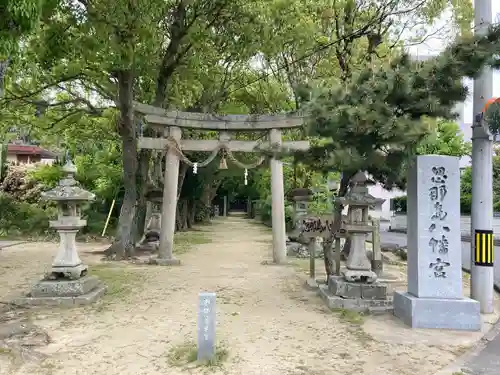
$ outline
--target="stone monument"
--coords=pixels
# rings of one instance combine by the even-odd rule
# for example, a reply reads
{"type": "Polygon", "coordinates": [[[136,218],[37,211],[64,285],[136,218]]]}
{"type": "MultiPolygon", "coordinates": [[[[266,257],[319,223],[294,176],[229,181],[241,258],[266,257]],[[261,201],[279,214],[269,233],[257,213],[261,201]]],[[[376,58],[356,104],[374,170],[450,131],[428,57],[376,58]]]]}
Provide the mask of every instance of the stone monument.
{"type": "Polygon", "coordinates": [[[469,330],[480,330],[481,323],[479,302],[463,297],[462,288],[462,272],[460,218],[460,174],[458,157],[435,155],[416,156],[411,166],[408,175],[407,207],[408,227],[408,289],[406,293],[394,292],[394,314],[408,325],[415,328],[435,328],[469,330]]]}
{"type": "Polygon", "coordinates": [[[293,215],[293,227],[291,232],[288,237],[293,241],[304,242],[301,238],[302,230],[301,225],[301,219],[307,216],[308,212],[308,204],[313,194],[312,190],[305,188],[297,188],[291,190],[287,195],[290,200],[294,202],[293,215]]]}
{"type": "Polygon", "coordinates": [[[59,248],[50,270],[41,281],[34,285],[27,295],[16,300],[14,303],[32,305],[62,305],[66,306],[90,304],[99,298],[105,292],[106,288],[96,276],[87,275],[88,267],[82,263],[76,249],[76,235],[80,229],[86,225],[86,220],[81,219],[81,205],[94,199],[94,195],[78,186],[74,176],[76,172],[76,168],[72,162],[68,160],[62,169],[67,176],[61,180],[56,188],[41,194],[42,198],[49,201],[55,201],[58,205],[58,219],[50,222],[50,226],[58,231],[60,238],[59,248]]]}
{"type": "Polygon", "coordinates": [[[346,222],[342,222],[342,230],[350,240],[351,246],[345,269],[341,270],[340,275],[332,275],[328,277],[328,285],[320,285],[320,294],[326,301],[330,308],[345,308],[360,311],[368,311],[375,312],[380,310],[384,311],[392,307],[391,301],[387,296],[387,286],[377,281],[377,275],[372,269],[372,265],[367,255],[366,242],[368,234],[373,232],[374,228],[369,222],[369,208],[382,203],[383,199],[376,198],[369,194],[367,185],[368,181],[364,172],[358,172],[352,179],[350,189],[344,197],[336,198],[336,202],[349,207],[346,222]]]}
{"type": "Polygon", "coordinates": [[[197,360],[200,361],[213,359],[216,353],[216,293],[203,292],[199,294],[199,308],[198,321],[197,360]]]}

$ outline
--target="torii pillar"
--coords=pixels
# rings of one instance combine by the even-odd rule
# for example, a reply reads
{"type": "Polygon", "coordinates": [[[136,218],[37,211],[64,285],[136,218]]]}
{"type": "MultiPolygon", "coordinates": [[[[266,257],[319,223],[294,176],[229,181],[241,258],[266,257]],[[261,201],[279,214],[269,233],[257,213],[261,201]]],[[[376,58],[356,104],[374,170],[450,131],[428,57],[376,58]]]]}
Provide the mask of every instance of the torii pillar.
{"type": "MultiPolygon", "coordinates": [[[[272,215],[273,249],[273,261],[278,264],[286,262],[286,237],[285,214],[284,189],[283,166],[282,161],[274,157],[270,160],[271,173],[272,215]]],[[[270,129],[270,139],[271,147],[276,146],[281,149],[281,129],[270,129]]]]}

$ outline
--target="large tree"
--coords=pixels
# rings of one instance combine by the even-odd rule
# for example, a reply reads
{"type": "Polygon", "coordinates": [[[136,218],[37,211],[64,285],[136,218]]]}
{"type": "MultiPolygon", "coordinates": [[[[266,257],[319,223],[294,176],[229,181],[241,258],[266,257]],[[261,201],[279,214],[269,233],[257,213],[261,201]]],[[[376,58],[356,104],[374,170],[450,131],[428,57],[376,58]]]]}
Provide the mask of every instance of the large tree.
{"type": "MultiPolygon", "coordinates": [[[[436,58],[423,63],[415,62],[407,54],[394,59],[389,66],[377,68],[368,66],[363,71],[353,74],[349,81],[324,91],[310,103],[311,117],[310,134],[321,138],[322,142],[313,146],[309,153],[301,156],[312,168],[323,170],[337,170],[343,172],[339,194],[345,195],[352,176],[359,170],[367,171],[374,179],[389,188],[396,186],[403,188],[405,183],[404,173],[409,156],[417,152],[419,146],[425,147],[430,132],[429,119],[454,119],[453,108],[457,102],[465,101],[468,89],[462,85],[462,77],[476,78],[486,64],[497,68],[500,43],[500,26],[491,29],[487,36],[479,37],[467,36],[452,45],[436,58]]],[[[325,259],[328,275],[332,272],[332,259],[325,259]]],[[[340,225],[340,213],[343,207],[339,206],[336,213],[337,225],[340,225]]]]}

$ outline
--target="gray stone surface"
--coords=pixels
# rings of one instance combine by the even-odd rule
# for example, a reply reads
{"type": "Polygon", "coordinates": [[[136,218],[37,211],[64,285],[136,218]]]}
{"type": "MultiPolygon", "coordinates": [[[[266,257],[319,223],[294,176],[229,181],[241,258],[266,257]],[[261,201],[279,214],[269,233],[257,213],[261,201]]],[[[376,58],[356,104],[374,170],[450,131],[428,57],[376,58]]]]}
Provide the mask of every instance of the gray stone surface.
{"type": "Polygon", "coordinates": [[[376,282],[377,283],[369,284],[363,284],[361,289],[362,295],[362,299],[366,299],[377,300],[386,299],[388,290],[386,285],[376,282]]]}
{"type": "Polygon", "coordinates": [[[425,298],[462,298],[462,280],[460,238],[460,184],[459,157],[437,155],[418,155],[408,173],[408,292],[415,296],[425,298]]]}
{"type": "Polygon", "coordinates": [[[199,294],[199,302],[197,346],[198,351],[197,356],[198,360],[206,360],[214,357],[216,348],[216,293],[209,293],[205,292],[199,294]]]}
{"type": "Polygon", "coordinates": [[[479,331],[481,327],[480,307],[478,302],[468,298],[457,299],[419,298],[407,293],[395,292],[394,297],[394,315],[399,318],[406,324],[414,328],[452,329],[457,330],[479,331]]]}
{"type": "Polygon", "coordinates": [[[390,298],[381,300],[367,299],[356,298],[356,299],[343,298],[338,296],[332,295],[329,291],[327,285],[319,285],[318,292],[319,296],[323,299],[329,308],[333,310],[338,309],[346,309],[366,313],[374,313],[372,314],[390,312],[393,310],[392,301],[390,298]]]}
{"type": "Polygon", "coordinates": [[[29,294],[30,297],[75,297],[86,294],[95,288],[100,284],[100,280],[95,276],[85,276],[77,280],[60,280],[56,281],[50,280],[43,280],[34,285],[29,294]]]}
{"type": "Polygon", "coordinates": [[[31,297],[27,296],[18,298],[12,302],[19,305],[36,306],[49,306],[68,307],[72,307],[92,304],[105,294],[107,288],[104,284],[99,284],[98,286],[86,294],[78,296],[70,297],[31,297]]]}
{"type": "Polygon", "coordinates": [[[478,353],[467,360],[461,367],[464,374],[471,375],[498,375],[500,372],[500,334],[497,333],[478,353]]]}

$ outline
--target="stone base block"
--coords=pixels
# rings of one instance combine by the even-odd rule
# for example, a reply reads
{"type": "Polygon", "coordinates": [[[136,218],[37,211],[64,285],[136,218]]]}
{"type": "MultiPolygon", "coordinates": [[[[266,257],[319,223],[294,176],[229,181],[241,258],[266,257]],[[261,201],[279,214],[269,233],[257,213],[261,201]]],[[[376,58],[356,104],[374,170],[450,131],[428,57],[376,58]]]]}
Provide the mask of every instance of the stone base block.
{"type": "Polygon", "coordinates": [[[455,299],[419,298],[408,293],[398,292],[394,292],[394,315],[399,318],[407,325],[413,328],[423,328],[446,329],[458,330],[479,331],[481,328],[480,303],[469,298],[455,299]]]}
{"type": "Polygon", "coordinates": [[[31,297],[75,297],[86,294],[100,285],[100,280],[95,276],[85,276],[77,280],[42,280],[33,286],[29,295],[31,297]]]}
{"type": "Polygon", "coordinates": [[[173,258],[168,259],[164,258],[150,258],[146,263],[148,264],[164,266],[173,266],[180,265],[181,263],[179,259],[173,258]]]}
{"type": "Polygon", "coordinates": [[[333,295],[344,298],[375,300],[382,300],[387,299],[387,286],[377,282],[369,284],[365,283],[359,283],[347,281],[341,276],[330,276],[328,283],[328,290],[331,295],[333,295]]]}
{"type": "Polygon", "coordinates": [[[28,296],[17,298],[12,302],[19,305],[36,306],[46,306],[69,307],[73,307],[92,304],[105,294],[107,287],[100,282],[94,289],[84,294],[77,296],[67,296],[63,297],[59,296],[52,296],[38,297],[28,296]]]}
{"type": "Polygon", "coordinates": [[[393,308],[392,299],[379,299],[345,298],[331,294],[327,285],[319,285],[318,292],[320,296],[326,303],[329,308],[333,310],[340,309],[346,309],[359,312],[373,314],[391,312],[393,308]]]}

